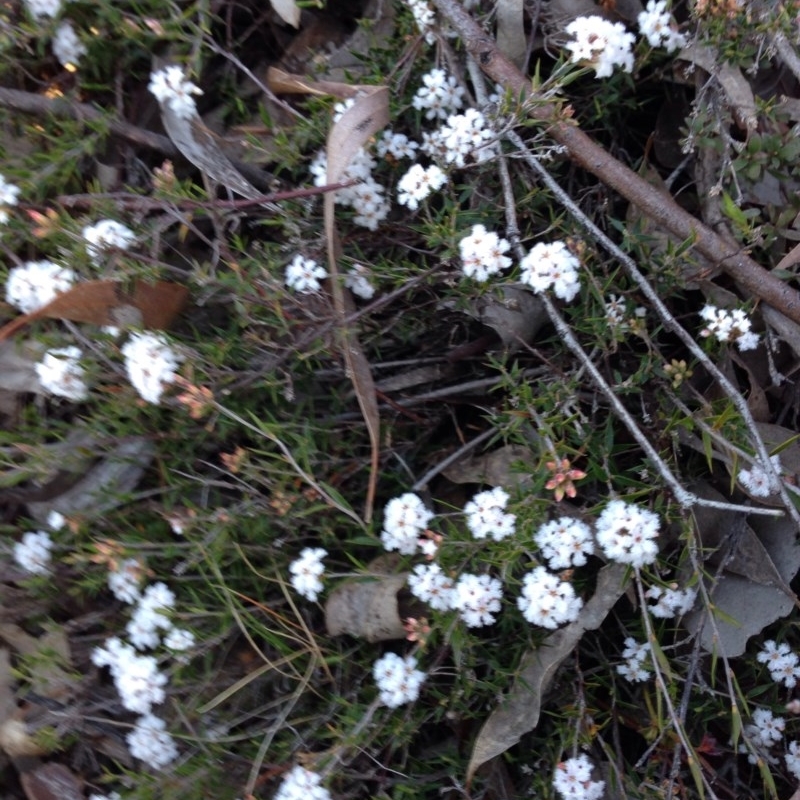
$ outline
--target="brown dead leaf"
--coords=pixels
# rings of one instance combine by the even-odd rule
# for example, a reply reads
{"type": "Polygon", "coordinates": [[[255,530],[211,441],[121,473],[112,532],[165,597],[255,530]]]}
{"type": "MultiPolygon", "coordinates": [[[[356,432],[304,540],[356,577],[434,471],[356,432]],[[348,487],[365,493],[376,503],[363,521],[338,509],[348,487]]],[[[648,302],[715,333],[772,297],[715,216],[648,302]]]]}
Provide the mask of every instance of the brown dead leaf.
{"type": "Polygon", "coordinates": [[[282,20],[295,28],[299,28],[300,22],[301,12],[294,0],[270,0],[272,7],[282,20]]]}
{"type": "Polygon", "coordinates": [[[505,445],[487,454],[476,456],[471,456],[461,459],[443,471],[443,475],[454,483],[481,483],[493,486],[499,486],[510,489],[530,483],[530,474],[511,468],[516,463],[530,464],[530,470],[534,470],[534,454],[531,447],[520,445],[505,445]]]}
{"type": "MultiPolygon", "coordinates": [[[[304,75],[289,73],[276,67],[269,67],[266,76],[266,83],[269,89],[276,94],[309,94],[317,96],[331,96],[340,99],[346,99],[356,96],[363,87],[356,85],[339,82],[314,80],[304,75]]],[[[370,89],[380,88],[371,85],[370,89]]]]}
{"type": "Polygon", "coordinates": [[[325,612],[325,621],[328,634],[334,636],[346,634],[372,642],[403,639],[407,635],[399,614],[397,597],[398,593],[406,584],[408,573],[401,574],[381,576],[372,580],[360,578],[341,583],[331,593],[326,603],[325,612]]]}
{"type": "Polygon", "coordinates": [[[20,780],[28,800],[84,800],[83,784],[65,765],[55,762],[49,762],[38,765],[33,769],[20,775],[20,780]]]}
{"type": "MultiPolygon", "coordinates": [[[[339,322],[338,331],[342,352],[367,428],[371,444],[371,468],[364,515],[365,522],[371,521],[378,476],[380,447],[380,422],[377,398],[370,365],[353,328],[345,322],[356,310],[352,296],[339,280],[338,263],[340,256],[339,240],[335,224],[335,193],[326,193],[324,200],[324,218],[331,292],[335,311],[339,322]]],[[[355,156],[374,134],[389,124],[388,87],[362,87],[363,93],[332,127],[327,141],[327,184],[339,183],[355,156]]]]}
{"type": "Polygon", "coordinates": [[[67,291],[57,296],[49,303],[32,313],[19,316],[0,329],[0,341],[7,339],[27,324],[36,320],[47,318],[102,325],[119,325],[127,307],[132,307],[138,312],[136,316],[142,327],[153,329],[164,329],[171,323],[184,306],[188,295],[188,289],[178,284],[161,281],[151,284],[136,282],[132,295],[126,295],[122,284],[114,281],[90,281],[77,284],[67,291]]]}
{"type": "Polygon", "coordinates": [[[541,646],[525,654],[511,689],[483,725],[474,744],[467,774],[468,785],[481,765],[505,752],[519,741],[523,735],[536,728],[545,696],[560,665],[574,650],[585,631],[597,629],[625,591],[626,565],[613,563],[600,569],[595,593],[582,610],[577,620],[549,636],[541,646]]]}

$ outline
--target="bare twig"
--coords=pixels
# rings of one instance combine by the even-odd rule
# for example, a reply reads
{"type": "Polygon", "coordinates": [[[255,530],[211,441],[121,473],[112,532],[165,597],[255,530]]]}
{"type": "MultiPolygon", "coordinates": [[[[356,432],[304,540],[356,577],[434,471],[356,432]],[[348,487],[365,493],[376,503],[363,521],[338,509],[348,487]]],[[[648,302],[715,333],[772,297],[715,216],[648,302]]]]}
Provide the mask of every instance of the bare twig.
{"type": "Polygon", "coordinates": [[[763,268],[744,252],[712,230],[683,209],[666,192],[660,191],[611,155],[582,131],[568,115],[555,104],[538,101],[531,91],[530,81],[498,49],[494,40],[487,35],[457,0],[434,0],[435,5],[449,21],[461,38],[466,49],[489,77],[514,95],[530,100],[527,110],[530,116],[544,123],[550,136],[563,147],[568,155],[575,163],[591,172],[637,207],[646,216],[682,240],[693,241],[696,250],[724,270],[748,292],[778,309],[794,321],[800,323],[800,294],[763,268]]]}

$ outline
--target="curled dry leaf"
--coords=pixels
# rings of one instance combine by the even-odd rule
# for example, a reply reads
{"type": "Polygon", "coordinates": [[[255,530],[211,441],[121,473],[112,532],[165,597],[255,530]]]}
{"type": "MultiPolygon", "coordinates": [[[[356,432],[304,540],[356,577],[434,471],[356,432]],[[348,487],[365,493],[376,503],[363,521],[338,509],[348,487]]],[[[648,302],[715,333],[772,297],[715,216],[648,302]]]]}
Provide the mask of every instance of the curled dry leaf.
{"type": "Polygon", "coordinates": [[[408,577],[407,573],[393,575],[384,575],[371,580],[362,578],[347,581],[336,587],[327,600],[325,611],[326,627],[329,634],[335,636],[346,634],[372,642],[403,639],[407,635],[399,614],[397,594],[405,585],[408,577]]]}
{"type": "Polygon", "coordinates": [[[83,784],[65,765],[54,762],[49,762],[44,764],[39,764],[31,770],[21,774],[20,780],[28,800],[84,800],[83,784]]]}
{"type": "Polygon", "coordinates": [[[49,303],[32,313],[19,316],[0,329],[0,341],[7,339],[27,324],[39,319],[59,319],[100,325],[120,325],[125,318],[132,319],[140,326],[151,329],[163,329],[169,326],[185,305],[188,295],[188,289],[182,285],[161,281],[151,284],[137,281],[131,294],[126,293],[120,282],[99,280],[79,283],[56,297],[49,303]]]}
{"type": "Polygon", "coordinates": [[[270,0],[272,7],[284,22],[298,29],[300,24],[301,11],[294,0],[270,0]]]}

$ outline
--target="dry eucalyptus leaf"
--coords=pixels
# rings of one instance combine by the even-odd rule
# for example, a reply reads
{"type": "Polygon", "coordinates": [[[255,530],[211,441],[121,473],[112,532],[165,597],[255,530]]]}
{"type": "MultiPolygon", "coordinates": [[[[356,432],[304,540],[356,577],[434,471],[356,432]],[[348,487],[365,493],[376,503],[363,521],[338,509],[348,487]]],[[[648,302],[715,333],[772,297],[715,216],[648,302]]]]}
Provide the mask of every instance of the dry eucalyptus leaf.
{"type": "Polygon", "coordinates": [[[742,130],[753,130],[757,124],[758,114],[755,100],[751,86],[739,68],[733,66],[722,58],[716,48],[706,44],[694,42],[681,50],[676,57],[700,67],[718,80],[724,91],[736,122],[742,130]]]}
{"type": "Polygon", "coordinates": [[[329,635],[336,636],[346,634],[372,642],[403,639],[406,634],[399,614],[397,597],[398,593],[406,584],[408,573],[394,575],[386,575],[375,578],[361,578],[346,581],[335,588],[327,600],[325,609],[326,627],[329,635]]]}
{"type": "Polygon", "coordinates": [[[296,5],[295,0],[269,0],[274,10],[283,21],[295,28],[299,28],[300,22],[301,12],[300,8],[296,5]]]}
{"type": "Polygon", "coordinates": [[[525,485],[531,481],[526,472],[513,469],[512,465],[522,463],[530,466],[530,470],[534,470],[534,455],[530,447],[519,445],[505,445],[485,455],[467,457],[458,461],[443,471],[443,475],[455,484],[475,483],[512,488],[525,485]]]}
{"type": "Polygon", "coordinates": [[[20,780],[28,800],[84,800],[83,783],[65,766],[55,761],[37,765],[34,769],[20,774],[20,780]]]}
{"type": "MultiPolygon", "coordinates": [[[[722,560],[725,570],[715,585],[706,579],[712,603],[726,618],[716,616],[716,629],[706,617],[708,612],[699,605],[684,618],[684,624],[693,635],[699,633],[702,646],[707,651],[734,657],[744,653],[748,639],[790,612],[798,601],[788,586],[800,567],[800,547],[795,542],[794,524],[788,518],[753,515],[744,521],[739,513],[697,506],[693,510],[697,529],[704,549],[719,550],[715,557],[722,560]]],[[[708,489],[703,494],[713,497],[722,497],[708,489]]],[[[713,573],[713,559],[709,559],[710,565],[708,572],[713,573]]]]}
{"type": "Polygon", "coordinates": [[[612,562],[599,571],[595,593],[584,606],[577,620],[549,636],[542,646],[525,654],[511,689],[482,727],[475,742],[467,772],[467,785],[481,765],[505,752],[519,741],[522,736],[536,728],[546,694],[559,666],[574,650],[585,631],[597,629],[624,592],[627,566],[612,562]]]}
{"type": "Polygon", "coordinates": [[[104,456],[65,491],[48,500],[26,503],[29,514],[37,521],[44,525],[51,511],[56,511],[68,517],[74,515],[96,517],[121,504],[123,496],[132,491],[139,482],[155,455],[155,446],[150,439],[143,437],[126,439],[104,456]]]}

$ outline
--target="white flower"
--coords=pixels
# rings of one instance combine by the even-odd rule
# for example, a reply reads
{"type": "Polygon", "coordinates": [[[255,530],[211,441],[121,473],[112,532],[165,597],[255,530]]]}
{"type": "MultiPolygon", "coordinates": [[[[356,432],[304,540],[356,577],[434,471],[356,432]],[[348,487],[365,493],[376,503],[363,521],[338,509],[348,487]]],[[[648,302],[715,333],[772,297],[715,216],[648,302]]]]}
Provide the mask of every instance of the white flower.
{"type": "Polygon", "coordinates": [[[379,223],[385,219],[390,210],[390,206],[384,195],[385,187],[377,183],[371,176],[364,181],[349,188],[349,200],[356,214],[353,219],[355,223],[371,230],[376,230],[379,223]]]}
{"type": "Polygon", "coordinates": [[[719,342],[734,342],[741,352],[754,349],[758,346],[759,340],[758,335],[751,331],[752,322],[742,309],[727,310],[706,304],[699,314],[706,323],[706,327],[700,331],[700,335],[705,337],[714,336],[719,342]]]}
{"type": "Polygon", "coordinates": [[[420,201],[424,200],[433,192],[441,188],[447,181],[446,176],[438,166],[434,165],[424,168],[416,162],[401,178],[397,185],[398,195],[398,202],[413,211],[419,207],[420,201]]]}
{"type": "Polygon", "coordinates": [[[555,574],[549,573],[545,567],[541,566],[524,576],[521,596],[517,600],[518,607],[528,622],[550,629],[556,629],[559,625],[576,620],[584,602],[577,597],[571,584],[558,578],[555,574]]]}
{"type": "Polygon", "coordinates": [[[132,604],[138,601],[141,597],[140,584],[143,572],[142,566],[137,559],[131,558],[123,561],[117,565],[115,569],[110,570],[108,576],[108,586],[116,598],[125,603],[132,604]]]}
{"type": "Polygon", "coordinates": [[[79,348],[74,346],[52,349],[47,351],[40,362],[36,364],[35,369],[41,385],[44,390],[56,396],[61,397],[74,401],[81,401],[86,399],[88,395],[88,388],[85,381],[85,371],[79,362],[82,354],[79,348]]]}
{"type": "Polygon", "coordinates": [[[645,36],[652,47],[665,47],[669,53],[686,45],[686,38],[673,27],[671,14],[666,9],[666,0],[649,0],[646,7],[645,11],[639,13],[637,19],[640,33],[645,36]]]}
{"type": "Polygon", "coordinates": [[[650,670],[643,665],[650,651],[650,645],[646,642],[638,643],[631,636],[625,639],[625,648],[622,653],[625,663],[618,665],[616,669],[618,673],[632,683],[641,682],[648,680],[650,676],[650,670]]]}
{"type": "Polygon", "coordinates": [[[97,262],[105,251],[113,249],[127,250],[134,243],[136,238],[134,233],[124,225],[114,220],[104,219],[94,224],[83,228],[82,236],[87,243],[86,248],[88,254],[93,261],[97,262]]]}
{"type": "Polygon", "coordinates": [[[788,751],[785,756],[785,760],[787,768],[792,774],[796,780],[800,781],[800,742],[796,741],[789,742],[788,751]]]}
{"type": "Polygon", "coordinates": [[[320,579],[325,569],[321,559],[327,555],[327,551],[321,548],[305,548],[300,552],[300,557],[292,562],[289,567],[292,585],[300,595],[313,602],[317,600],[318,595],[323,589],[323,585],[320,579]]]}
{"type": "Polygon", "coordinates": [[[9,217],[8,211],[5,207],[18,205],[18,197],[21,190],[16,186],[8,182],[4,176],[0,175],[0,224],[7,224],[9,217]]]}
{"type": "MultiPolygon", "coordinates": [[[[738,474],[738,480],[741,484],[752,496],[763,498],[767,497],[780,491],[780,485],[767,471],[762,464],[756,463],[750,468],[740,470],[738,474]]],[[[780,476],[782,469],[779,455],[774,455],[769,458],[775,470],[780,476]]]]}
{"type": "Polygon", "coordinates": [[[172,627],[165,637],[163,643],[166,648],[174,652],[183,652],[190,649],[195,646],[195,637],[193,633],[187,629],[176,627],[172,627]]]}
{"type": "Polygon", "coordinates": [[[182,68],[173,64],[152,74],[148,88],[160,103],[165,104],[181,119],[188,119],[197,114],[195,101],[191,95],[200,95],[204,93],[198,87],[186,79],[182,68]]]}
{"type": "Polygon", "coordinates": [[[59,512],[53,510],[48,513],[46,523],[53,530],[59,530],[66,525],[67,521],[66,517],[59,512]]]}
{"type": "Polygon", "coordinates": [[[479,492],[464,507],[467,525],[474,537],[481,540],[489,536],[497,542],[515,533],[516,519],[515,514],[508,514],[504,512],[509,496],[500,486],[495,489],[479,492]]]}
{"type": "Polygon", "coordinates": [[[414,596],[423,602],[427,603],[432,609],[442,611],[450,610],[453,606],[454,596],[454,585],[452,580],[446,575],[438,564],[421,564],[415,566],[408,578],[409,589],[414,596]]]}
{"type": "Polygon", "coordinates": [[[15,561],[26,571],[33,574],[48,574],[51,558],[52,540],[47,532],[40,531],[38,532],[26,532],[20,542],[15,543],[13,551],[15,561]]]}
{"type": "Polygon", "coordinates": [[[425,673],[417,669],[417,660],[411,656],[403,658],[394,653],[387,653],[375,662],[373,669],[373,675],[380,694],[380,699],[383,704],[391,708],[396,708],[406,703],[415,701],[418,697],[421,686],[425,678],[425,673]]]}
{"type": "Polygon", "coordinates": [[[382,157],[389,156],[396,160],[404,158],[414,158],[416,152],[419,147],[418,143],[408,138],[405,134],[399,133],[395,133],[388,129],[383,132],[382,137],[376,148],[377,154],[382,157]]]}
{"type": "Polygon", "coordinates": [[[48,304],[59,294],[67,291],[75,281],[75,272],[46,260],[25,262],[22,266],[13,268],[9,273],[6,286],[6,300],[24,313],[30,313],[48,304]]]}
{"type": "Polygon", "coordinates": [[[433,28],[435,21],[435,13],[426,0],[407,0],[407,3],[413,15],[418,28],[424,36],[427,43],[432,45],[435,41],[435,36],[433,32],[433,28]]]}
{"type": "Polygon", "coordinates": [[[318,774],[299,765],[295,765],[284,777],[279,789],[273,800],[331,800],[331,796],[327,789],[321,785],[321,779],[318,774]]]}
{"type": "Polygon", "coordinates": [[[344,281],[345,286],[350,289],[353,294],[365,300],[371,300],[375,293],[375,288],[370,281],[370,271],[364,266],[360,264],[354,264],[350,271],[346,275],[344,281]]]}
{"type": "Polygon", "coordinates": [[[566,47],[570,51],[572,63],[589,62],[595,70],[597,78],[609,77],[613,72],[615,67],[620,67],[627,72],[631,72],[634,60],[632,50],[635,39],[634,35],[626,31],[622,23],[612,23],[596,15],[578,17],[566,27],[566,32],[575,37],[574,41],[567,43],[566,47]]]}
{"type": "Polygon", "coordinates": [[[749,739],[749,743],[756,752],[754,752],[743,743],[739,747],[739,752],[747,754],[749,763],[756,764],[761,756],[769,761],[774,760],[769,756],[768,751],[783,738],[786,722],[784,718],[774,716],[771,710],[764,708],[757,708],[752,715],[752,723],[744,725],[744,735],[749,739]]]}
{"type": "Polygon", "coordinates": [[[484,281],[511,265],[511,259],[503,255],[511,248],[507,240],[499,238],[496,233],[487,231],[483,225],[474,225],[470,235],[461,239],[459,246],[463,269],[465,275],[479,281],[484,281]]]}
{"type": "Polygon", "coordinates": [[[163,335],[147,332],[133,332],[121,351],[125,361],[126,372],[131,383],[142,398],[148,402],[157,404],[167,385],[174,382],[181,357],[171,348],[163,335]]]}
{"type": "Polygon", "coordinates": [[[470,108],[463,114],[448,116],[447,124],[442,126],[423,146],[423,150],[433,157],[440,153],[445,162],[463,168],[468,162],[483,163],[498,153],[497,144],[494,140],[495,134],[484,115],[476,109],[470,108]]]}
{"type": "Polygon", "coordinates": [[[164,702],[165,694],[166,676],[159,672],[155,657],[138,655],[133,647],[116,637],[107,639],[104,647],[95,648],[91,656],[92,662],[99,667],[108,666],[124,706],[129,710],[139,713],[149,713],[152,704],[164,702]]]}
{"type": "Polygon", "coordinates": [[[620,500],[614,500],[606,506],[596,523],[596,535],[597,541],[604,553],[609,559],[634,566],[638,568],[651,563],[656,559],[658,552],[657,538],[660,525],[657,515],[650,511],[620,500]]]}
{"type": "Polygon", "coordinates": [[[132,756],[159,770],[174,760],[178,755],[178,749],[172,736],[167,732],[165,722],[149,713],[138,719],[133,730],[125,737],[132,756]]]}
{"type": "Polygon", "coordinates": [[[650,613],[657,618],[671,618],[687,614],[693,606],[697,596],[697,589],[690,588],[682,590],[673,587],[667,588],[652,585],[645,594],[646,598],[656,602],[648,606],[650,613]]]}
{"type": "Polygon", "coordinates": [[[314,260],[306,258],[298,253],[286,268],[285,273],[285,282],[288,288],[301,293],[311,293],[319,291],[321,287],[320,281],[327,278],[327,271],[314,260]]]}
{"type": "Polygon", "coordinates": [[[548,244],[538,242],[523,259],[520,264],[522,269],[521,280],[533,288],[537,294],[551,288],[556,296],[569,302],[576,296],[580,288],[578,270],[580,266],[578,258],[571,253],[564,242],[559,241],[548,244]]]}
{"type": "Polygon", "coordinates": [[[590,527],[581,521],[567,517],[563,517],[543,524],[534,535],[534,539],[541,552],[541,556],[547,561],[551,570],[567,569],[573,566],[581,566],[586,564],[586,556],[594,553],[594,546],[590,527]]]}
{"type": "Polygon", "coordinates": [[[426,119],[445,119],[454,111],[462,107],[464,90],[459,86],[455,78],[446,74],[444,70],[436,68],[423,76],[423,85],[417,91],[412,101],[413,107],[419,110],[424,110],[426,119]]]}
{"type": "Polygon", "coordinates": [[[62,6],[62,0],[24,0],[25,6],[32,17],[37,20],[42,17],[49,17],[54,18],[60,14],[62,6]]]}
{"type": "Polygon", "coordinates": [[[385,509],[384,514],[383,530],[381,534],[381,540],[386,550],[396,550],[405,555],[413,554],[417,550],[419,537],[426,529],[434,514],[427,509],[421,499],[413,493],[406,493],[401,496],[390,500],[385,509]]]}
{"type": "Polygon", "coordinates": [[[495,620],[494,614],[500,611],[500,600],[502,596],[502,585],[500,581],[485,574],[481,575],[462,573],[455,587],[455,595],[453,601],[453,607],[459,611],[462,619],[468,627],[479,627],[494,624],[495,620]]]}
{"type": "Polygon", "coordinates": [[[592,765],[585,753],[577,757],[568,759],[558,764],[554,775],[553,788],[565,800],[599,800],[603,795],[605,785],[603,781],[591,781],[592,765]]]}
{"type": "Polygon", "coordinates": [[[800,677],[800,660],[797,654],[791,651],[788,645],[784,643],[777,645],[774,640],[769,640],[764,643],[764,648],[758,653],[757,658],[759,662],[767,664],[771,677],[774,682],[783,684],[787,688],[794,689],[800,677]]]}
{"type": "Polygon", "coordinates": [[[161,638],[155,615],[150,609],[137,604],[126,626],[126,632],[129,639],[136,649],[141,650],[156,648],[160,643],[161,638]]]}
{"type": "Polygon", "coordinates": [[[56,57],[61,64],[66,67],[76,67],[82,56],[87,53],[87,49],[81,42],[74,30],[70,22],[64,21],[59,24],[52,40],[52,48],[56,57]]]}

